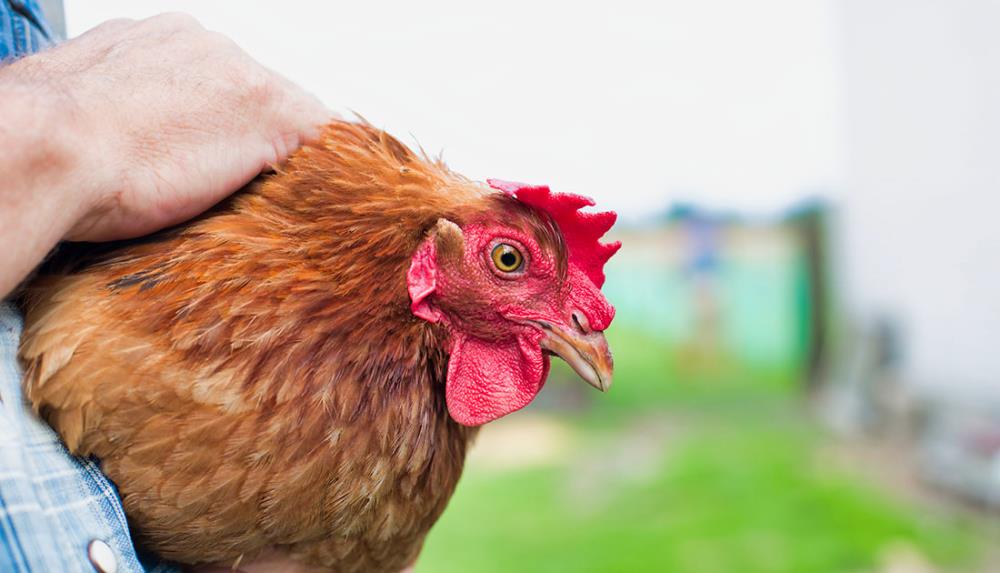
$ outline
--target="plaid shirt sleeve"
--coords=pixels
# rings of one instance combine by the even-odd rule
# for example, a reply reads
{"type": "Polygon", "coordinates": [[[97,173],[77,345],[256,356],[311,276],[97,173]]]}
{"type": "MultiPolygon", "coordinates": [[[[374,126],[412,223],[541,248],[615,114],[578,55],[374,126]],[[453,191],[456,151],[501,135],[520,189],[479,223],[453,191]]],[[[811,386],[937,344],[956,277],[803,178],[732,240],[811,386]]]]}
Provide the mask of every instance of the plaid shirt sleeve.
{"type": "Polygon", "coordinates": [[[23,320],[9,304],[0,303],[0,446],[0,572],[94,572],[96,561],[103,557],[102,569],[122,573],[153,571],[165,573],[174,569],[154,562],[147,570],[137,557],[116,489],[100,471],[94,460],[76,458],[68,453],[59,438],[49,426],[33,415],[21,392],[21,375],[16,355],[23,320]],[[95,543],[103,554],[95,556],[95,543]]]}
{"type": "Polygon", "coordinates": [[[34,0],[0,0],[0,61],[32,53],[51,45],[56,38],[46,21],[40,8],[34,0]]]}

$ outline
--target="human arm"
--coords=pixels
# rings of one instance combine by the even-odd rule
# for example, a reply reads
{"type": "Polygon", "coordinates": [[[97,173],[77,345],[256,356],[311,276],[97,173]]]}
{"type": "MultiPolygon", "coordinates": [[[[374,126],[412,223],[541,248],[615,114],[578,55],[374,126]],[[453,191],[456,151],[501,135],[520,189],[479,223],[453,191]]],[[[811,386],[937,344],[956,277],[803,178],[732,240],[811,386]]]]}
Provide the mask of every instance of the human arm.
{"type": "Polygon", "coordinates": [[[0,269],[0,298],[9,293],[60,240],[101,241],[139,236],[195,216],[249,181],[268,166],[279,162],[302,142],[312,137],[330,114],[316,99],[256,62],[224,36],[205,30],[187,15],[164,15],[141,21],[114,20],[54,49],[21,59],[0,69],[0,217],[0,251],[5,257],[0,269]]]}

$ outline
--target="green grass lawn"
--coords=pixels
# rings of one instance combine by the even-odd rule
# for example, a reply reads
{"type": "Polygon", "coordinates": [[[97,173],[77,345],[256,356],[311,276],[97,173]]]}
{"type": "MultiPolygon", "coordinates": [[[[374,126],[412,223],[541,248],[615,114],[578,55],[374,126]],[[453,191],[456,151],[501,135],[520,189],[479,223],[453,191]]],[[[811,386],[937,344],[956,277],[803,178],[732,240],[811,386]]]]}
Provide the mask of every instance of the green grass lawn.
{"type": "Polygon", "coordinates": [[[707,383],[712,391],[657,386],[659,353],[629,356],[628,349],[616,356],[619,372],[611,395],[584,413],[555,417],[571,438],[564,451],[550,462],[502,469],[472,462],[447,510],[430,535],[417,569],[425,573],[537,571],[660,571],[676,573],[810,573],[879,571],[887,549],[909,547],[945,571],[970,571],[983,545],[972,525],[904,505],[870,486],[847,477],[822,459],[823,436],[802,413],[793,392],[774,390],[782,384],[764,384],[755,392],[752,384],[707,383]]]}

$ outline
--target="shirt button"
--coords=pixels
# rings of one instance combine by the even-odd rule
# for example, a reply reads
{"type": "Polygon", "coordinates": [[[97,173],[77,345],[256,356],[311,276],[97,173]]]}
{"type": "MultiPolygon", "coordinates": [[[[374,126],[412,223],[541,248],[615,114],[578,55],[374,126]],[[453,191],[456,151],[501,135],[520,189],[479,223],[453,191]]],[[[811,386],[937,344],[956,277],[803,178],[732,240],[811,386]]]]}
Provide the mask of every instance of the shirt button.
{"type": "Polygon", "coordinates": [[[105,542],[96,538],[90,542],[88,546],[88,556],[91,563],[98,573],[117,573],[117,560],[115,554],[109,545],[105,542]]]}

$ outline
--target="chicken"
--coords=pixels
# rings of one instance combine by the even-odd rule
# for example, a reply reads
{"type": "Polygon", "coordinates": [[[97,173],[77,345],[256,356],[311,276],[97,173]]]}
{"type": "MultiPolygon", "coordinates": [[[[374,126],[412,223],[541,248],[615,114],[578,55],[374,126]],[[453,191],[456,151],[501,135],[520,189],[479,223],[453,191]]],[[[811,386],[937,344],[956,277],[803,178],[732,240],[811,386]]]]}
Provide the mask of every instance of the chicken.
{"type": "Polygon", "coordinates": [[[494,181],[487,186],[461,177],[368,125],[336,121],[326,128],[320,144],[300,149],[277,173],[263,177],[199,219],[146,239],[120,244],[67,272],[43,274],[30,285],[24,303],[26,326],[20,350],[27,397],[76,455],[97,457],[120,491],[124,507],[140,545],[184,564],[231,564],[278,550],[303,563],[341,572],[398,571],[414,562],[426,535],[453,493],[477,427],[527,405],[540,390],[548,374],[550,353],[561,356],[588,382],[605,391],[611,380],[612,360],[604,335],[615,311],[601,293],[604,264],[620,245],[598,241],[614,222],[614,213],[582,213],[589,199],[550,192],[549,188],[494,181]]]}

